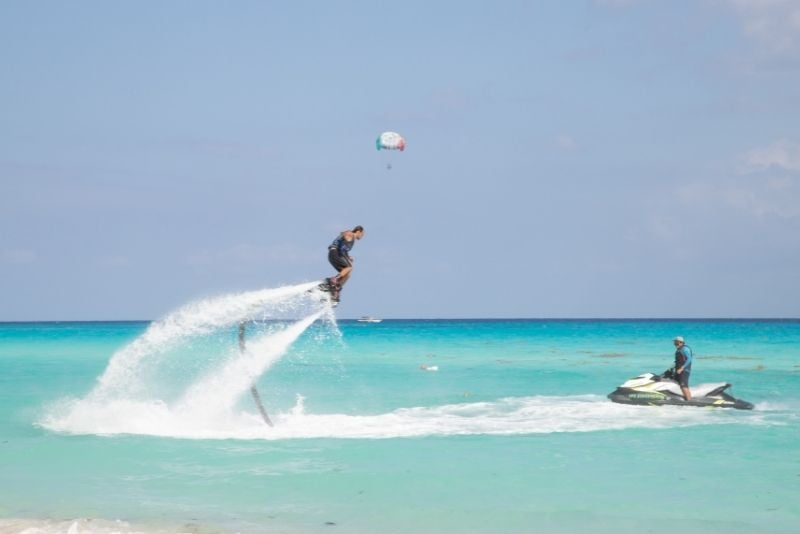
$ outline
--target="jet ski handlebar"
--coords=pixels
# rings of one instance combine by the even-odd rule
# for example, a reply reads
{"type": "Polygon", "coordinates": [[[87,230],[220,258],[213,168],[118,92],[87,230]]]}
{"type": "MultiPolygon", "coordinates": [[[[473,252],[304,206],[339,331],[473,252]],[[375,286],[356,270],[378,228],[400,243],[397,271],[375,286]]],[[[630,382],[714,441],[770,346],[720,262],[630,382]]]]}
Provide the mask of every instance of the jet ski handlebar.
{"type": "Polygon", "coordinates": [[[654,380],[658,381],[663,380],[675,380],[677,379],[674,366],[662,372],[664,373],[654,376],[654,380]]]}

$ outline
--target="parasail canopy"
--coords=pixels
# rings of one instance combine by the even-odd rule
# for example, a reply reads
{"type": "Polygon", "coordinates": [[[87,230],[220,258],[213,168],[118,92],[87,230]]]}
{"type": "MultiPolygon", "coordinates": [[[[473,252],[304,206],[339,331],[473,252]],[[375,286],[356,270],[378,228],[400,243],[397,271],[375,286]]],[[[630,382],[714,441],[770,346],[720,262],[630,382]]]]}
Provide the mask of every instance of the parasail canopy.
{"type": "Polygon", "coordinates": [[[388,131],[381,134],[376,141],[376,146],[377,150],[397,150],[404,151],[406,143],[404,138],[399,133],[388,131]]]}

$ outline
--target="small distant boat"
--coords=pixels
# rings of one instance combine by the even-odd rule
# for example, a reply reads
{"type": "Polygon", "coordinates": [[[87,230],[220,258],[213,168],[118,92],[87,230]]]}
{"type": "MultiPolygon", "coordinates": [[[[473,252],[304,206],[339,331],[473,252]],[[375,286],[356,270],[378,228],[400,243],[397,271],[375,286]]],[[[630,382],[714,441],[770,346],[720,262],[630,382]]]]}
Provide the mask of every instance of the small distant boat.
{"type": "Polygon", "coordinates": [[[369,316],[362,316],[361,318],[357,319],[358,322],[367,323],[378,323],[382,322],[382,319],[376,318],[369,316]]]}

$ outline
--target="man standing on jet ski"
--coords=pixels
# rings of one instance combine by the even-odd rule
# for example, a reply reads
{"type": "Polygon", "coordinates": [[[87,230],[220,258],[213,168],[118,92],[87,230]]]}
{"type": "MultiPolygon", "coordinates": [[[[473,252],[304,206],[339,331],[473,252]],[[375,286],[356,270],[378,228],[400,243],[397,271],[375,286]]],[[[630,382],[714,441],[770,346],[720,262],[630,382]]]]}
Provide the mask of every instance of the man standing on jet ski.
{"type": "Polygon", "coordinates": [[[684,343],[683,337],[677,335],[673,341],[676,348],[675,357],[675,371],[677,380],[679,384],[685,400],[687,401],[691,400],[691,393],[689,387],[689,378],[691,370],[692,360],[692,352],[690,347],[684,343]]]}

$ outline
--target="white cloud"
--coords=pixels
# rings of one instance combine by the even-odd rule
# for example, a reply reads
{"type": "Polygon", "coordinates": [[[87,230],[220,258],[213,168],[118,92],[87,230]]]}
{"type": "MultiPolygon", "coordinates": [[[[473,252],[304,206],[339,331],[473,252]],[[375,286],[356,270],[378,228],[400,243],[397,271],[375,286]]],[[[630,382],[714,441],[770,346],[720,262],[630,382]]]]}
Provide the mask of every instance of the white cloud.
{"type": "Polygon", "coordinates": [[[783,219],[800,218],[800,143],[781,140],[769,145],[755,148],[744,154],[743,158],[747,180],[738,184],[734,181],[733,185],[726,185],[720,189],[720,194],[727,205],[746,211],[758,217],[775,216],[783,219]]]}
{"type": "Polygon", "coordinates": [[[739,17],[742,22],[744,31],[747,35],[763,45],[769,52],[781,54],[800,49],[800,3],[796,0],[717,0],[717,2],[731,7],[739,17]]]}
{"type": "Polygon", "coordinates": [[[685,204],[693,209],[711,212],[721,208],[730,209],[758,218],[766,218],[791,219],[800,218],[800,178],[782,177],[778,178],[767,175],[757,180],[741,177],[732,177],[724,181],[708,181],[696,182],[682,186],[676,192],[677,197],[685,204]]]}
{"type": "Polygon", "coordinates": [[[800,172],[800,143],[793,143],[786,140],[782,140],[764,147],[759,147],[751,150],[744,156],[745,170],[750,172],[757,171],[765,171],[772,168],[785,170],[795,172],[800,172]]]}
{"type": "Polygon", "coordinates": [[[800,188],[796,187],[790,190],[782,189],[777,189],[768,182],[762,188],[730,188],[722,191],[722,197],[727,205],[749,213],[757,217],[776,217],[782,219],[791,219],[800,217],[800,188]]]}
{"type": "Polygon", "coordinates": [[[557,147],[563,150],[573,150],[577,148],[577,144],[574,138],[568,135],[560,134],[555,137],[555,143],[557,147]]]}

